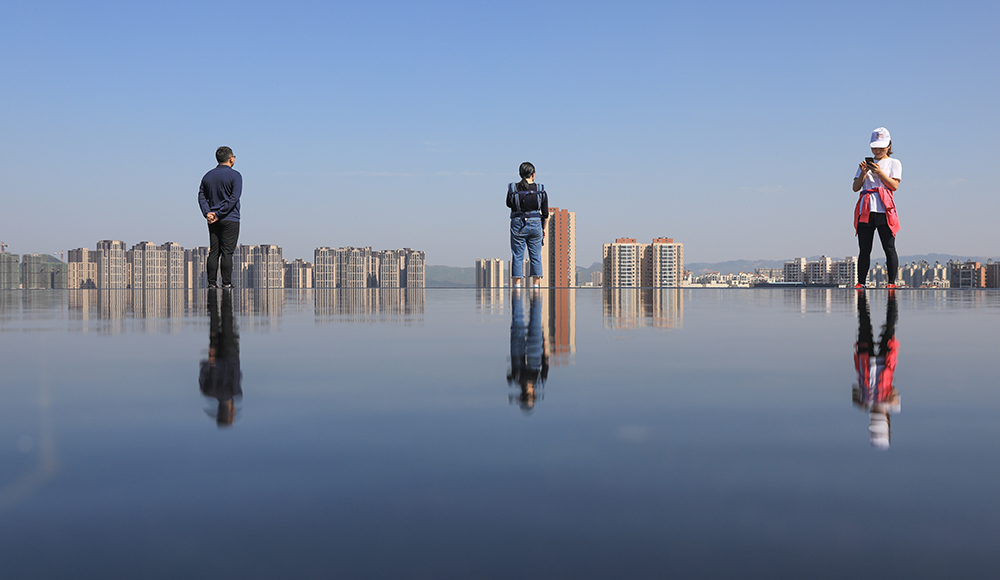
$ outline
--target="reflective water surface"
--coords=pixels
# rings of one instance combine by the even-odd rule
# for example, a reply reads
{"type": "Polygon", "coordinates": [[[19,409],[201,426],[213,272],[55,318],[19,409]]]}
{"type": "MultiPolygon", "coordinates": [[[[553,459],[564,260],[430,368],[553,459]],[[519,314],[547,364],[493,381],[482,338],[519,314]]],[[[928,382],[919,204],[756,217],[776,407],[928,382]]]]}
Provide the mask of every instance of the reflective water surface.
{"type": "Polygon", "coordinates": [[[995,368],[1000,322],[1000,293],[990,291],[886,290],[656,290],[430,290],[0,291],[0,575],[4,578],[137,577],[347,578],[992,577],[999,565],[1000,501],[994,491],[1000,470],[1000,399],[995,368]]]}

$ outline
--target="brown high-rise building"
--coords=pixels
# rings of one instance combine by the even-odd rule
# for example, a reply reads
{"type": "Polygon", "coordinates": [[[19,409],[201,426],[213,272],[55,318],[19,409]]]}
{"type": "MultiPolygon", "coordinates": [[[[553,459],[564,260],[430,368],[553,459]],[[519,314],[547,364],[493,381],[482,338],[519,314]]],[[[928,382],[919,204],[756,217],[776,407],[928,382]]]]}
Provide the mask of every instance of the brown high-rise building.
{"type": "Polygon", "coordinates": [[[542,255],[543,269],[542,286],[555,288],[576,287],[576,221],[575,212],[557,208],[552,206],[549,210],[542,255]]]}

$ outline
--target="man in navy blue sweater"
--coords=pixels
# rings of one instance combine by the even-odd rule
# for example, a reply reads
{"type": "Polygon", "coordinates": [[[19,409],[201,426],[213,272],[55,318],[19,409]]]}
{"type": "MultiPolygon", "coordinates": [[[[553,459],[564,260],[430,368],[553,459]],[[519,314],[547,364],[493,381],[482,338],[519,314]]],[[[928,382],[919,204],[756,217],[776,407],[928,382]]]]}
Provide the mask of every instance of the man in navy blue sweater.
{"type": "Polygon", "coordinates": [[[207,261],[207,275],[209,288],[218,288],[217,276],[221,259],[222,286],[226,288],[232,288],[233,255],[238,239],[240,224],[240,199],[242,191],[242,175],[234,169],[235,157],[231,148],[227,146],[217,148],[216,158],[219,165],[205,174],[200,185],[198,197],[201,210],[207,221],[210,237],[210,251],[207,261]]]}

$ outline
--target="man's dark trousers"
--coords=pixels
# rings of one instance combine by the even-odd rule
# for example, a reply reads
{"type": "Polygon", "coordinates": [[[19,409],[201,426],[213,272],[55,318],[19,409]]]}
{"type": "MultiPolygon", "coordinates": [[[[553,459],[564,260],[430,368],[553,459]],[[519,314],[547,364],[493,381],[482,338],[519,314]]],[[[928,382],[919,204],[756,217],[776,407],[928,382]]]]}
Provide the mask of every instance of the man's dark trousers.
{"type": "Polygon", "coordinates": [[[210,237],[210,251],[207,261],[207,275],[209,287],[217,286],[217,274],[219,270],[221,255],[222,286],[232,286],[233,255],[239,237],[240,221],[218,221],[208,225],[210,237]]]}

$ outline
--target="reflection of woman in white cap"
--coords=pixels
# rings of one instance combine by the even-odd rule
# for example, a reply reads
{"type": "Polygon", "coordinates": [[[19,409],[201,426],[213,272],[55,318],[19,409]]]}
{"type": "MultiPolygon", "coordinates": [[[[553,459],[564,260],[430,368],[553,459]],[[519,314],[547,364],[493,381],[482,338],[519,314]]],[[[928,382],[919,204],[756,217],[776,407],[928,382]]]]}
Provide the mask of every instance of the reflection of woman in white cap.
{"type": "Polygon", "coordinates": [[[869,268],[874,235],[877,229],[885,254],[889,288],[894,288],[898,269],[898,259],[895,247],[895,236],[900,227],[893,198],[901,180],[901,161],[891,158],[892,144],[889,132],[882,126],[873,131],[870,144],[873,155],[860,163],[852,187],[854,192],[861,192],[854,214],[854,222],[859,244],[858,275],[857,289],[864,288],[869,268]]]}
{"type": "Polygon", "coordinates": [[[888,449],[890,441],[890,415],[900,411],[900,396],[894,384],[894,373],[897,367],[899,344],[895,337],[895,327],[898,317],[895,293],[890,290],[886,311],[886,318],[876,351],[867,299],[864,294],[860,295],[858,303],[859,324],[858,339],[855,345],[854,363],[858,379],[852,390],[852,400],[857,407],[868,410],[870,414],[869,432],[871,444],[878,449],[888,449]]]}

